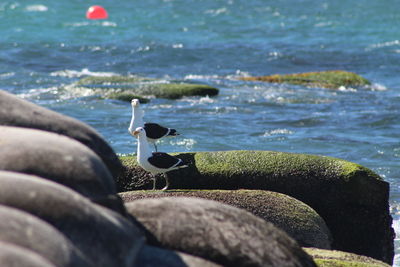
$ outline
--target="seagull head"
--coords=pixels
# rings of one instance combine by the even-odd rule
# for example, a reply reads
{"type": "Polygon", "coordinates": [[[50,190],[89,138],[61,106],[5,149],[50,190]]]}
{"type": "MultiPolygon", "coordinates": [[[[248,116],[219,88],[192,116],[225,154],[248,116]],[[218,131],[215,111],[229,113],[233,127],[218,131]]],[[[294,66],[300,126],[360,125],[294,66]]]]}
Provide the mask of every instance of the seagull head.
{"type": "Polygon", "coordinates": [[[132,99],[131,102],[132,107],[139,107],[140,103],[138,99],[132,99]]]}
{"type": "Polygon", "coordinates": [[[139,127],[133,132],[133,136],[137,137],[136,138],[140,135],[145,135],[145,131],[143,127],[139,127]]]}

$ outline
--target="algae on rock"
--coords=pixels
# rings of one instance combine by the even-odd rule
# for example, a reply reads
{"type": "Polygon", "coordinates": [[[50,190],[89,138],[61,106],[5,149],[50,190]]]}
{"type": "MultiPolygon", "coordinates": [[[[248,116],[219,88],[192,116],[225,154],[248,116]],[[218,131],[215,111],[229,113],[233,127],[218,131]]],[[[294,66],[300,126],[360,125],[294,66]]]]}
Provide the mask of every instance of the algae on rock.
{"type": "Polygon", "coordinates": [[[106,98],[110,98],[125,101],[129,101],[134,98],[138,98],[147,101],[151,97],[171,99],[177,99],[186,96],[214,96],[220,93],[218,89],[208,85],[191,83],[171,82],[149,78],[134,76],[90,76],[82,79],[71,85],[65,88],[71,91],[79,92],[80,88],[86,94],[99,94],[106,98]]]}
{"type": "MultiPolygon", "coordinates": [[[[169,172],[171,189],[255,189],[275,191],[291,196],[305,203],[314,209],[326,222],[333,236],[332,248],[369,256],[391,264],[394,256],[394,249],[393,244],[394,232],[391,226],[392,219],[389,212],[389,184],[373,171],[358,164],[339,159],[321,156],[267,151],[225,151],[221,152],[203,152],[178,154],[177,156],[189,163],[189,167],[178,171],[169,172]]],[[[117,182],[121,191],[151,188],[150,175],[145,172],[137,165],[135,157],[120,157],[125,169],[125,175],[119,177],[117,182]]]]}
{"type": "Polygon", "coordinates": [[[302,247],[316,247],[326,249],[330,249],[332,240],[330,232],[325,222],[312,208],[300,201],[289,196],[275,192],[260,190],[174,190],[165,192],[144,190],[145,191],[132,191],[119,194],[125,203],[139,199],[148,198],[173,197],[181,196],[202,198],[216,201],[243,209],[271,223],[283,230],[299,243],[302,247]]]}
{"type": "Polygon", "coordinates": [[[364,256],[351,253],[333,250],[328,250],[313,248],[302,248],[310,255],[311,255],[319,267],[388,267],[391,266],[381,261],[376,260],[372,258],[364,256]]]}
{"type": "Polygon", "coordinates": [[[274,83],[287,83],[291,84],[308,86],[313,87],[319,87],[333,89],[337,89],[342,86],[346,87],[355,86],[366,86],[371,84],[368,80],[354,73],[346,71],[337,70],[333,71],[309,72],[304,73],[288,74],[284,74],[282,75],[278,74],[266,76],[248,77],[244,77],[240,78],[241,80],[254,81],[260,81],[274,83]]]}

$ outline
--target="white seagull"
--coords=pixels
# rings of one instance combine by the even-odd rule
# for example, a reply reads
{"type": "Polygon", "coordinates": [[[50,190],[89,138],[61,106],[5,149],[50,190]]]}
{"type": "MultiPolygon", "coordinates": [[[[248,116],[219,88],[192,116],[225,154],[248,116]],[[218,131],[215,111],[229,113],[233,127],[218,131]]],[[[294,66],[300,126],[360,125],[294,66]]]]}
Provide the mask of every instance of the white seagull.
{"type": "Polygon", "coordinates": [[[140,166],[145,170],[149,172],[154,175],[153,182],[153,190],[155,190],[156,179],[155,175],[160,173],[164,173],[166,185],[162,190],[168,189],[169,183],[168,178],[166,174],[167,172],[181,168],[188,167],[182,159],[175,157],[163,152],[152,152],[150,151],[146,136],[146,130],[142,127],[138,127],[133,133],[134,136],[138,138],[137,157],[137,161],[140,166]]]}
{"type": "Polygon", "coordinates": [[[156,142],[160,139],[164,137],[171,136],[175,136],[179,135],[175,129],[169,128],[164,127],[156,123],[143,123],[143,112],[140,108],[140,104],[138,99],[134,99],[131,101],[132,111],[132,116],[129,128],[127,129],[132,136],[134,131],[138,127],[142,127],[145,129],[148,142],[153,144],[157,153],[157,149],[156,142]]]}

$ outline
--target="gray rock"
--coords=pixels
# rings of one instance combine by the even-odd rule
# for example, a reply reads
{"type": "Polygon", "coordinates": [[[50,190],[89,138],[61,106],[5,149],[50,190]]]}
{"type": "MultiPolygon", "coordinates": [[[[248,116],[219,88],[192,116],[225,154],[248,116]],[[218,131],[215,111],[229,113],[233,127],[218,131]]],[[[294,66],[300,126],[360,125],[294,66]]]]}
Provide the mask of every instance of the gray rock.
{"type": "Polygon", "coordinates": [[[41,256],[56,266],[61,267],[83,267],[92,266],[82,253],[74,247],[68,239],[53,227],[47,223],[25,212],[12,208],[0,205],[0,242],[5,242],[13,244],[32,251],[41,256]]]}
{"type": "MultiPolygon", "coordinates": [[[[394,256],[394,231],[392,227],[392,219],[389,209],[389,183],[370,169],[355,163],[331,157],[283,152],[241,150],[237,151],[218,151],[174,154],[188,163],[189,167],[168,173],[170,184],[169,189],[223,189],[227,190],[246,189],[266,190],[278,192],[295,198],[305,203],[311,207],[323,218],[331,232],[333,237],[332,249],[368,256],[391,264],[394,256]]],[[[125,167],[125,175],[118,178],[119,187],[128,189],[124,191],[151,188],[151,182],[150,175],[142,170],[137,164],[136,158],[122,156],[121,160],[125,167]]]]}
{"type": "Polygon", "coordinates": [[[177,250],[209,260],[227,266],[316,266],[311,258],[300,248],[298,244],[285,233],[269,223],[257,217],[246,211],[214,201],[196,198],[174,197],[138,200],[126,204],[128,212],[134,216],[148,230],[149,242],[154,245],[160,245],[168,249],[177,250]]]}
{"type": "Polygon", "coordinates": [[[38,130],[14,127],[0,126],[0,170],[4,170],[36,175],[57,182],[73,189],[97,203],[119,211],[124,212],[121,199],[116,195],[115,184],[108,170],[101,160],[95,153],[85,146],[73,139],[60,135],[38,130]]]}
{"type": "Polygon", "coordinates": [[[29,128],[33,128],[65,135],[77,140],[91,149],[102,159],[113,175],[115,178],[121,170],[122,166],[118,158],[111,147],[104,140],[96,130],[84,123],[75,119],[50,110],[21,99],[0,89],[0,125],[15,126],[29,128]]]}
{"type": "Polygon", "coordinates": [[[144,235],[132,223],[117,213],[94,204],[86,198],[62,185],[43,179],[37,177],[19,174],[11,175],[6,175],[2,174],[0,177],[0,204],[22,210],[31,214],[45,221],[54,227],[63,234],[96,266],[118,267],[133,266],[137,254],[144,242],[144,235]]]}
{"type": "Polygon", "coordinates": [[[15,245],[10,243],[0,242],[0,260],[1,266],[8,267],[55,267],[55,266],[39,255],[29,250],[15,245]]]}
{"type": "Polygon", "coordinates": [[[331,234],[325,222],[311,207],[296,199],[286,195],[270,191],[254,190],[174,190],[161,192],[147,190],[145,191],[135,191],[120,193],[120,195],[125,202],[133,201],[138,199],[147,198],[174,197],[172,196],[196,197],[208,199],[220,202],[243,209],[272,223],[287,233],[298,242],[301,247],[312,247],[330,249],[332,240],[331,234]]]}
{"type": "Polygon", "coordinates": [[[173,251],[146,245],[142,249],[139,254],[136,264],[141,267],[155,267],[153,266],[162,267],[220,267],[221,265],[211,262],[201,258],[190,255],[185,253],[173,251]]]}

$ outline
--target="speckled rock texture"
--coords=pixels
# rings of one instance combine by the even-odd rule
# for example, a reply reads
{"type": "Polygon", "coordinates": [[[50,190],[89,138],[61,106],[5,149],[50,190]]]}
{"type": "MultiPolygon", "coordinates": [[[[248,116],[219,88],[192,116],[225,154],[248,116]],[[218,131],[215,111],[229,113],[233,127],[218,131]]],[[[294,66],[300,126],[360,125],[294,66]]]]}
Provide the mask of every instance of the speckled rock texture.
{"type": "Polygon", "coordinates": [[[225,266],[316,266],[310,257],[302,250],[298,244],[285,233],[269,223],[244,210],[214,201],[196,198],[174,197],[169,198],[145,199],[137,200],[126,204],[128,212],[148,229],[149,244],[162,246],[168,249],[177,250],[203,258],[225,266]]]}
{"type": "Polygon", "coordinates": [[[93,203],[86,198],[64,186],[47,180],[32,176],[24,175],[0,175],[0,205],[6,206],[21,210],[39,218],[52,226],[68,238],[71,242],[77,248],[96,266],[102,266],[131,267],[135,261],[137,254],[144,242],[144,237],[141,231],[128,220],[117,213],[93,203]]]}
{"type": "MultiPolygon", "coordinates": [[[[56,266],[61,267],[84,267],[93,266],[79,250],[63,235],[57,230],[49,224],[28,213],[12,208],[0,205],[0,242],[6,242],[26,249],[34,252],[56,266]]],[[[5,266],[3,262],[0,261],[1,265],[5,266]]]]}
{"type": "Polygon", "coordinates": [[[103,161],[114,177],[118,176],[122,166],[117,156],[111,147],[101,136],[95,129],[80,121],[31,103],[0,89],[0,125],[7,126],[14,126],[28,128],[32,128],[52,132],[67,136],[76,140],[87,146],[97,154],[103,161]]]}
{"type": "Polygon", "coordinates": [[[203,198],[220,202],[239,208],[241,208],[273,224],[283,230],[299,243],[303,247],[314,247],[330,249],[332,240],[330,232],[324,220],[310,207],[302,202],[283,194],[269,191],[253,190],[191,190],[151,191],[148,190],[144,191],[132,191],[119,194],[125,202],[146,198],[175,197],[177,196],[184,197],[194,197],[203,198]]]}
{"type": "Polygon", "coordinates": [[[54,265],[44,258],[36,253],[30,250],[13,244],[0,241],[0,261],[2,266],[13,267],[57,267],[54,265]]]}
{"type": "Polygon", "coordinates": [[[71,188],[95,202],[123,213],[124,211],[121,200],[116,194],[116,190],[115,183],[110,173],[99,157],[90,149],[73,139],[60,135],[40,130],[15,127],[0,126],[0,170],[4,170],[36,175],[56,182],[71,188]]]}

